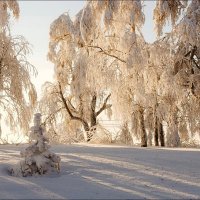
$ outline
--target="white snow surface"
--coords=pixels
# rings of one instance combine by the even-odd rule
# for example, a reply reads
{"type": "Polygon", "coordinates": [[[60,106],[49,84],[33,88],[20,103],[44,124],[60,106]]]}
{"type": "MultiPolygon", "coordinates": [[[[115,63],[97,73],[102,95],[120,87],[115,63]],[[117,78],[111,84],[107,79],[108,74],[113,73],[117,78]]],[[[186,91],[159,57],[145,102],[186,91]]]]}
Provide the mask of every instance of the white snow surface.
{"type": "Polygon", "coordinates": [[[18,162],[20,158],[19,154],[21,150],[28,146],[27,143],[22,145],[0,145],[0,199],[145,199],[200,199],[200,149],[168,148],[149,148],[131,147],[111,145],[96,145],[88,144],[58,145],[52,146],[51,150],[61,156],[61,172],[58,174],[29,177],[13,177],[7,174],[7,167],[18,162]]]}

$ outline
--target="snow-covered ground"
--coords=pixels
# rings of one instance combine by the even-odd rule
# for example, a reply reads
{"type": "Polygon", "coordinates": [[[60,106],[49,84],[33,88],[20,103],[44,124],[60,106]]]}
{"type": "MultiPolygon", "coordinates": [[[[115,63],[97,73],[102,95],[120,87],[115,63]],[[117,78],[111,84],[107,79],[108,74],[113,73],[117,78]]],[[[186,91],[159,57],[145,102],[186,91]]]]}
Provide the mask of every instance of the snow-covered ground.
{"type": "Polygon", "coordinates": [[[60,175],[49,175],[41,177],[30,177],[26,178],[12,177],[8,175],[6,170],[9,165],[12,165],[19,160],[19,151],[28,145],[0,145],[0,199],[135,199],[146,199],[191,199],[200,198],[200,149],[176,149],[146,148],[104,145],[90,145],[80,144],[78,145],[57,145],[52,147],[51,150],[59,154],[62,158],[60,175]]]}

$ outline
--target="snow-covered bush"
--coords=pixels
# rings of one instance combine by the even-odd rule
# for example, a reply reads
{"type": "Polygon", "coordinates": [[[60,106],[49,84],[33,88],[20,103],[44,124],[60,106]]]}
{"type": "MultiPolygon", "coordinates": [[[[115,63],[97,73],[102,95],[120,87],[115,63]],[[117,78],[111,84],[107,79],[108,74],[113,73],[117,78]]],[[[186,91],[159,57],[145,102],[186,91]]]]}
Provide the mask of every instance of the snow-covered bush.
{"type": "Polygon", "coordinates": [[[9,169],[9,173],[13,176],[23,176],[25,177],[39,174],[40,175],[48,173],[52,171],[56,171],[59,172],[60,170],[60,161],[61,161],[60,157],[50,151],[49,150],[50,146],[48,144],[48,139],[43,136],[45,135],[43,135],[45,131],[43,127],[41,125],[41,114],[37,112],[34,116],[34,125],[35,126],[31,127],[30,138],[35,142],[29,146],[24,150],[20,152],[21,155],[24,159],[19,162],[19,164],[9,169]]]}

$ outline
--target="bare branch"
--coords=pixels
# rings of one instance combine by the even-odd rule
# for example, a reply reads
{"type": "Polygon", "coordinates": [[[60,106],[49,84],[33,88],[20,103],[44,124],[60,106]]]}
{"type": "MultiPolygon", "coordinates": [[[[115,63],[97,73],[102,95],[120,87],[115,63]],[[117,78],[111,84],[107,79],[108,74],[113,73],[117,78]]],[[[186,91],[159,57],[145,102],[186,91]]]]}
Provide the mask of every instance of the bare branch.
{"type": "Polygon", "coordinates": [[[194,59],[194,57],[192,60],[197,68],[200,69],[200,67],[196,62],[194,59]]]}
{"type": "Polygon", "coordinates": [[[100,52],[101,52],[108,56],[112,57],[124,63],[126,63],[126,61],[120,58],[115,55],[110,54],[104,50],[100,47],[99,46],[95,46],[89,45],[90,46],[86,46],[92,48],[100,49],[99,53],[100,52]]]}
{"type": "Polygon", "coordinates": [[[87,124],[87,123],[84,119],[73,115],[70,109],[64,96],[62,90],[60,82],[59,83],[59,92],[63,103],[65,108],[67,111],[69,115],[72,120],[77,120],[81,122],[82,122],[83,125],[87,124]]]}
{"type": "Polygon", "coordinates": [[[98,112],[96,112],[96,117],[103,111],[106,109],[110,108],[112,105],[111,104],[107,104],[107,102],[109,99],[111,95],[112,94],[109,94],[106,99],[105,99],[103,104],[101,108],[100,108],[98,112]]]}
{"type": "Polygon", "coordinates": [[[72,112],[76,113],[77,115],[78,113],[78,112],[74,106],[73,105],[70,99],[68,99],[69,106],[72,112]]]}

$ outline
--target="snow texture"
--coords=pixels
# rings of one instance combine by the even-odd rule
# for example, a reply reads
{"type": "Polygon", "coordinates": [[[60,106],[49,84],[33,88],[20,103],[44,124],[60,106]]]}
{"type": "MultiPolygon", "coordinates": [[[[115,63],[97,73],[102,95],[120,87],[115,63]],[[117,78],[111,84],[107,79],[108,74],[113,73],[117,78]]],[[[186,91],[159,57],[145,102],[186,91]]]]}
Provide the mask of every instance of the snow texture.
{"type": "Polygon", "coordinates": [[[7,174],[6,170],[8,165],[15,163],[19,160],[19,151],[27,145],[21,145],[17,146],[11,145],[1,145],[0,148],[1,163],[0,168],[0,190],[1,198],[6,199],[145,199],[200,199],[200,173],[199,169],[200,163],[199,155],[200,149],[168,148],[148,148],[142,149],[137,147],[133,147],[86,144],[81,144],[77,145],[58,145],[51,148],[62,157],[61,173],[56,175],[35,176],[26,178],[20,177],[12,177],[7,174]]]}
{"type": "Polygon", "coordinates": [[[16,166],[12,167],[8,170],[11,175],[16,176],[22,176],[27,177],[25,176],[40,175],[52,172],[50,171],[54,169],[55,169],[59,172],[60,168],[59,165],[60,161],[60,157],[53,153],[49,151],[50,146],[49,146],[47,142],[48,140],[43,135],[45,131],[45,130],[41,125],[41,114],[37,112],[34,116],[34,125],[31,129],[30,138],[35,142],[29,146],[24,150],[21,151],[20,154],[24,159],[19,162],[16,166]]]}

